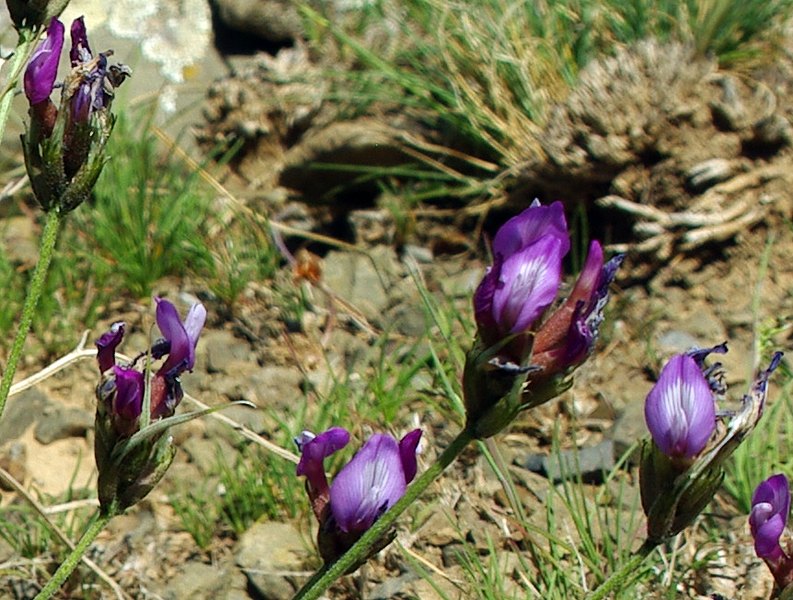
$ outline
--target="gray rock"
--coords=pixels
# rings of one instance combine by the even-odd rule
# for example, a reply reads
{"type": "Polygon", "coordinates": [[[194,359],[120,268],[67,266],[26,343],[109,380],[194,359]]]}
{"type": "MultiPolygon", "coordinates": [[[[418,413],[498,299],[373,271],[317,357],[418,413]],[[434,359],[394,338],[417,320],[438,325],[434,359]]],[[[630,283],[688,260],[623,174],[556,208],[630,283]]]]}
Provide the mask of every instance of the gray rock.
{"type": "Polygon", "coordinates": [[[531,455],[523,461],[523,466],[531,471],[545,474],[554,483],[577,477],[580,473],[581,479],[586,482],[602,482],[605,475],[609,473],[614,467],[614,442],[610,440],[605,440],[596,445],[575,450],[565,450],[553,455],[531,455]]]}
{"type": "Polygon", "coordinates": [[[304,570],[307,562],[312,553],[307,549],[299,532],[292,526],[285,523],[264,522],[255,524],[241,536],[235,551],[236,563],[247,577],[250,585],[260,597],[266,600],[289,600],[303,582],[301,578],[293,574],[304,570]]]}
{"type": "Polygon", "coordinates": [[[45,409],[50,403],[49,398],[38,389],[33,388],[25,391],[18,395],[9,398],[0,425],[0,444],[16,439],[22,435],[28,427],[32,425],[38,416],[43,413],[45,409]]]}
{"type": "Polygon", "coordinates": [[[235,337],[232,332],[226,331],[209,330],[204,332],[197,350],[196,369],[204,368],[208,373],[220,373],[229,374],[234,371],[235,363],[246,362],[257,363],[248,343],[235,337]]]}
{"type": "Polygon", "coordinates": [[[382,322],[383,311],[389,304],[389,292],[391,276],[398,267],[393,250],[386,247],[376,247],[368,256],[358,253],[330,251],[324,261],[324,272],[323,277],[326,285],[342,298],[350,303],[356,308],[369,320],[376,323],[382,322]]]}
{"type": "Polygon", "coordinates": [[[217,18],[227,27],[234,31],[250,34],[265,41],[273,43],[287,43],[301,37],[303,33],[300,16],[297,11],[295,3],[288,0],[209,0],[217,18]]]}
{"type": "Polygon", "coordinates": [[[754,150],[763,150],[771,152],[778,150],[782,146],[790,145],[793,138],[793,127],[787,119],[782,115],[775,113],[767,117],[761,119],[753,125],[752,132],[752,137],[749,141],[754,150]]]}
{"type": "Polygon", "coordinates": [[[226,565],[222,566],[206,564],[202,562],[192,561],[180,566],[178,574],[167,582],[167,587],[160,593],[164,600],[179,600],[187,598],[207,598],[225,589],[230,578],[230,571],[234,570],[233,565],[226,565]]]}
{"type": "MultiPolygon", "coordinates": [[[[609,433],[610,437],[614,444],[616,455],[620,456],[638,441],[640,441],[648,435],[644,417],[644,407],[643,398],[636,398],[636,400],[626,403],[623,413],[618,417],[609,433]]],[[[637,447],[637,451],[632,454],[631,461],[637,461],[640,454],[637,447]]]]}
{"type": "Polygon", "coordinates": [[[390,578],[378,585],[366,595],[366,600],[391,600],[398,597],[407,585],[420,577],[414,571],[408,571],[396,577],[390,578]]]}
{"type": "Polygon", "coordinates": [[[42,444],[48,444],[58,440],[73,437],[84,437],[94,424],[94,414],[86,410],[74,407],[70,408],[53,406],[40,416],[35,430],[35,439],[42,444]]]}
{"type": "MultiPolygon", "coordinates": [[[[250,378],[249,383],[252,389],[251,397],[246,398],[261,408],[290,407],[294,406],[295,402],[303,396],[302,387],[304,376],[296,367],[274,366],[267,366],[257,370],[250,378]]],[[[254,420],[251,425],[258,426],[257,422],[262,420],[255,418],[250,409],[247,409],[247,415],[254,420]]]]}

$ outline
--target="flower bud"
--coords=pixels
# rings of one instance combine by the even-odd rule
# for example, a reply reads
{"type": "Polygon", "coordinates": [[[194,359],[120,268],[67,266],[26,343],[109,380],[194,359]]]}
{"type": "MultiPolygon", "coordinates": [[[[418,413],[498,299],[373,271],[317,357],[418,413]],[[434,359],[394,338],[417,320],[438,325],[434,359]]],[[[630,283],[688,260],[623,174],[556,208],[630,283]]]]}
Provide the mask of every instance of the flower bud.
{"type": "Polygon", "coordinates": [[[789,543],[790,535],[787,529],[791,501],[788,481],[784,474],[777,474],[760,483],[752,495],[752,506],[749,518],[749,522],[757,556],[765,561],[772,573],[778,586],[783,589],[793,583],[793,557],[790,553],[789,543]],[[784,533],[788,539],[784,549],[780,542],[784,533]]]}

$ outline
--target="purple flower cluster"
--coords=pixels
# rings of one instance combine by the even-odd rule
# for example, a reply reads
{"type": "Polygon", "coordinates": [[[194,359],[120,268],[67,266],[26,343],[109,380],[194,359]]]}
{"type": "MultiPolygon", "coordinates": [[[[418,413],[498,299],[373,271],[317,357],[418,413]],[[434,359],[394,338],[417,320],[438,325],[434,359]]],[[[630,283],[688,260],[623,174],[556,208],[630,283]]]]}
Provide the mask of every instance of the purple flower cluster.
{"type": "MultiPolygon", "coordinates": [[[[101,53],[96,56],[91,52],[83,17],[74,20],[70,28],[71,44],[69,55],[72,72],[64,87],[64,92],[69,103],[71,121],[76,124],[87,123],[92,113],[106,108],[112,98],[110,87],[113,82],[112,78],[108,81],[108,53],[101,53]]],[[[24,74],[23,85],[25,93],[34,112],[38,110],[54,109],[50,97],[54,89],[61,55],[63,49],[65,26],[57,19],[53,17],[47,30],[47,37],[35,50],[24,74]]],[[[116,70],[125,71],[129,75],[129,69],[116,66],[116,70]]],[[[53,123],[48,123],[50,132],[53,123]]]]}
{"type": "Polygon", "coordinates": [[[463,384],[467,423],[477,438],[484,439],[502,430],[523,410],[537,406],[557,396],[570,387],[572,372],[586,360],[594,348],[608,297],[608,289],[624,257],[617,256],[606,262],[600,242],[592,241],[584,267],[568,297],[554,308],[562,284],[562,260],[572,246],[562,204],[558,201],[543,207],[536,199],[526,210],[506,222],[495,235],[492,246],[493,261],[472,297],[478,336],[466,357],[463,384]]]}
{"type": "MultiPolygon", "coordinates": [[[[151,419],[155,420],[171,416],[184,395],[178,377],[185,371],[192,370],[195,362],[195,348],[206,318],[206,310],[202,304],[194,304],[183,322],[174,306],[170,301],[157,298],[156,322],[164,337],[152,346],[150,356],[155,360],[167,357],[151,378],[151,419]]],[[[138,357],[132,364],[118,365],[115,359],[115,350],[122,341],[125,331],[124,322],[118,322],[96,342],[99,369],[105,378],[100,386],[99,393],[105,414],[109,415],[117,434],[125,438],[138,430],[145,390],[145,375],[138,364],[143,356],[138,357]]]]}
{"type": "Polygon", "coordinates": [[[543,207],[536,199],[531,206],[505,223],[497,232],[492,245],[494,260],[474,294],[474,311],[480,338],[486,347],[499,347],[498,358],[502,363],[523,366],[528,362],[538,369],[532,380],[544,380],[583,362],[591,351],[597,336],[608,288],[622,259],[621,255],[604,264],[603,250],[599,242],[593,240],[583,269],[569,297],[544,321],[543,316],[557,298],[562,279],[562,261],[570,248],[570,238],[562,204],[558,202],[543,207]]]}
{"type": "Polygon", "coordinates": [[[784,474],[777,474],[760,483],[755,490],[752,499],[752,506],[749,518],[750,529],[754,540],[756,554],[766,562],[781,589],[793,583],[793,557],[782,546],[780,542],[781,538],[786,531],[791,501],[788,481],[784,474]]]}
{"type": "Polygon", "coordinates": [[[407,486],[415,477],[417,469],[416,451],[421,437],[421,431],[417,429],[408,433],[399,441],[387,434],[373,434],[355,455],[336,475],[329,486],[325,473],[324,460],[348,444],[351,434],[338,426],[317,435],[305,431],[295,440],[301,452],[301,459],[297,467],[297,475],[305,476],[307,489],[314,513],[320,524],[318,543],[321,555],[328,562],[334,560],[355,542],[377,519],[403,496],[407,486]]]}
{"type": "Polygon", "coordinates": [[[113,127],[114,119],[109,110],[114,90],[132,71],[124,65],[108,65],[108,57],[113,51],[93,55],[90,47],[83,18],[72,21],[71,29],[70,69],[61,83],[56,83],[59,65],[64,44],[65,26],[56,18],[52,18],[47,29],[47,36],[35,49],[23,76],[23,88],[29,103],[30,123],[22,139],[26,166],[33,190],[39,203],[46,212],[56,208],[67,213],[84,201],[90,193],[106,161],[103,151],[113,127]],[[60,106],[56,105],[50,98],[56,86],[61,88],[60,106]]]}

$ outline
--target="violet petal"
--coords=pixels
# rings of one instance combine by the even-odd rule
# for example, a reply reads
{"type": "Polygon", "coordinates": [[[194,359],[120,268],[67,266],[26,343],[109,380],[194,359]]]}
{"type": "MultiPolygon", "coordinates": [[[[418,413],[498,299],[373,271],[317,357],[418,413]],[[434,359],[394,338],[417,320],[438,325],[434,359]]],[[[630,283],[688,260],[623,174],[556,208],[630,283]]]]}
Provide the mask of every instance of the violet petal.
{"type": "Polygon", "coordinates": [[[380,515],[401,498],[407,487],[398,443],[391,436],[383,434],[374,434],[364,445],[348,464],[335,477],[330,488],[330,503],[333,516],[340,529],[344,532],[362,532],[368,529],[380,515]]]}
{"type": "Polygon", "coordinates": [[[415,477],[417,469],[417,457],[416,459],[417,448],[423,432],[418,428],[406,434],[400,441],[399,444],[400,459],[401,461],[406,483],[410,483],[415,477]]]}
{"type": "Polygon", "coordinates": [[[113,400],[112,413],[126,421],[134,421],[140,417],[142,410],[142,406],[145,383],[144,374],[134,369],[116,366],[113,367],[115,378],[116,393],[113,400]]]}
{"type": "Polygon", "coordinates": [[[527,332],[535,321],[556,298],[561,279],[562,244],[558,236],[548,235],[543,237],[530,246],[517,252],[505,260],[500,275],[500,282],[504,286],[497,288],[493,298],[493,310],[495,319],[501,334],[527,332]]]}
{"type": "Polygon", "coordinates": [[[316,436],[310,432],[305,431],[295,439],[301,453],[301,457],[296,469],[296,475],[307,477],[311,486],[318,492],[323,492],[327,490],[327,482],[324,467],[324,459],[346,446],[351,436],[348,431],[339,427],[334,427],[316,436]]]}
{"type": "Polygon", "coordinates": [[[570,247],[570,241],[562,203],[557,201],[548,206],[542,206],[536,199],[529,207],[516,216],[510,219],[500,227],[493,240],[492,249],[494,256],[500,255],[506,259],[520,250],[537,241],[540,237],[550,234],[559,239],[561,244],[560,251],[562,256],[566,255],[570,247]]]}
{"type": "Polygon", "coordinates": [[[645,404],[645,417],[648,428],[657,446],[668,456],[691,458],[703,450],[715,428],[715,400],[710,388],[698,365],[691,357],[682,354],[673,356],[664,367],[657,382],[648,395],[645,404]]]}
{"type": "Polygon", "coordinates": [[[117,322],[112,324],[110,330],[103,334],[95,343],[97,347],[97,357],[100,373],[103,373],[115,365],[115,350],[122,340],[125,332],[125,322],[117,322]]]}
{"type": "Polygon", "coordinates": [[[64,25],[54,17],[48,26],[46,39],[39,44],[33,53],[25,71],[23,82],[24,90],[30,104],[37,104],[48,99],[54,87],[61,53],[64,41],[64,25]]]}
{"type": "Polygon", "coordinates": [[[88,41],[86,29],[83,16],[73,20],[70,31],[72,45],[70,51],[70,59],[72,68],[82,63],[87,63],[92,59],[92,55],[88,41]]]}

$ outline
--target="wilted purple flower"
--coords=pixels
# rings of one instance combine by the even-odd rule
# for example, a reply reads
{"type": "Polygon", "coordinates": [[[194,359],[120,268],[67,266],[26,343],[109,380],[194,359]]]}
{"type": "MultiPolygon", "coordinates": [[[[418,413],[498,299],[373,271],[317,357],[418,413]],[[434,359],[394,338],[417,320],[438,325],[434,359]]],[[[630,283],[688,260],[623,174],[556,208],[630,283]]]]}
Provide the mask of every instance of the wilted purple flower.
{"type": "Polygon", "coordinates": [[[324,459],[347,444],[350,434],[342,428],[333,428],[316,436],[305,431],[297,440],[301,453],[301,460],[297,468],[297,474],[306,476],[309,495],[316,516],[320,524],[318,544],[325,561],[332,561],[353,544],[378,518],[404,495],[407,485],[415,476],[417,468],[416,451],[421,435],[421,430],[411,431],[399,441],[384,433],[371,436],[350,462],[341,469],[328,489],[324,468],[324,459]]]}
{"type": "Polygon", "coordinates": [[[64,25],[54,17],[50,22],[47,32],[47,37],[36,48],[24,73],[23,84],[25,93],[31,105],[36,105],[49,99],[54,87],[61,53],[64,41],[64,25]]]}
{"type": "Polygon", "coordinates": [[[494,263],[487,271],[474,296],[474,311],[480,337],[487,347],[505,342],[505,354],[508,361],[520,365],[524,362],[530,349],[532,330],[534,324],[556,297],[561,280],[561,261],[569,249],[570,243],[562,205],[558,201],[549,206],[542,206],[536,200],[530,207],[508,221],[498,231],[493,242],[494,263]]]}
{"type": "MultiPolygon", "coordinates": [[[[168,356],[160,367],[153,375],[151,382],[151,419],[155,420],[172,415],[183,394],[178,378],[184,372],[193,368],[195,360],[195,347],[206,317],[206,310],[200,303],[192,306],[183,323],[176,309],[169,301],[157,298],[156,322],[165,338],[155,343],[150,353],[153,360],[168,356]]],[[[115,359],[115,349],[122,341],[124,333],[124,323],[115,323],[97,342],[97,358],[100,371],[106,378],[100,387],[100,402],[104,401],[106,411],[120,435],[127,436],[135,432],[142,409],[145,386],[145,376],[136,364],[140,357],[128,365],[117,365],[115,359]]]]}
{"type": "Polygon", "coordinates": [[[619,255],[604,264],[603,249],[598,241],[592,241],[585,264],[571,293],[562,305],[549,316],[540,328],[536,335],[530,361],[532,365],[543,368],[531,380],[536,381],[564,371],[583,362],[592,351],[603,319],[603,310],[608,298],[608,289],[613,280],[618,268],[624,260],[624,255],[619,255]]]}
{"type": "Polygon", "coordinates": [[[672,357],[664,367],[657,382],[648,395],[645,404],[645,420],[653,439],[662,452],[673,459],[690,459],[701,452],[714,432],[716,424],[714,395],[699,365],[690,355],[680,354],[672,357]]]}

